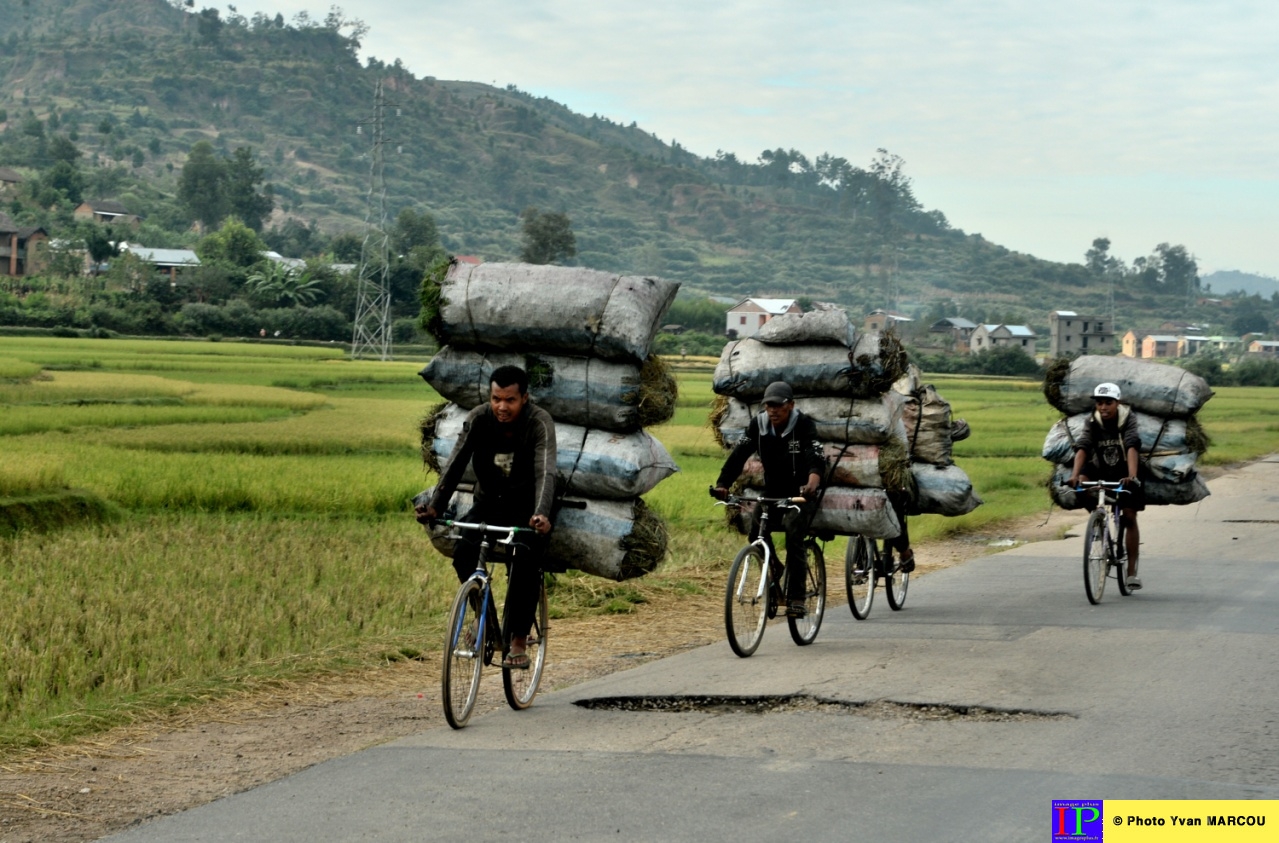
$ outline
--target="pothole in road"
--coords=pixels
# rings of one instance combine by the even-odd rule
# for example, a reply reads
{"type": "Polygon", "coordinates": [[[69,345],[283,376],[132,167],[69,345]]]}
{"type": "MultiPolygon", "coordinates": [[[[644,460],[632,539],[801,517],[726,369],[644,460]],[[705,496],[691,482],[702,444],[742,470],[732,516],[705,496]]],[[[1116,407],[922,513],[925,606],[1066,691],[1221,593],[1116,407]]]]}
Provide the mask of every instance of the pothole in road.
{"type": "Polygon", "coordinates": [[[852,715],[877,719],[903,719],[937,721],[1014,722],[1075,719],[1075,715],[1063,712],[1004,709],[975,706],[932,703],[905,703],[886,700],[855,702],[821,698],[804,694],[756,696],[701,696],[697,695],[604,697],[576,700],[575,705],[591,710],[631,712],[681,713],[702,712],[721,714],[764,714],[809,712],[840,715],[852,715]]]}

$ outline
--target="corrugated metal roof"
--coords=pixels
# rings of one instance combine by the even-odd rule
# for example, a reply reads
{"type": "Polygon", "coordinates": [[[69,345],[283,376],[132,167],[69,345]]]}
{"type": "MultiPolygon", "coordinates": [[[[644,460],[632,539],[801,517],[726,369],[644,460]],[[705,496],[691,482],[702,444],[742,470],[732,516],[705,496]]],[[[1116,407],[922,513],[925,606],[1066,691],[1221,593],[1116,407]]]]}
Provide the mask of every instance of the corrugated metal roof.
{"type": "Polygon", "coordinates": [[[122,249],[131,253],[158,266],[197,266],[201,264],[200,260],[194,251],[181,249],[148,248],[129,244],[124,244],[122,249]]]}

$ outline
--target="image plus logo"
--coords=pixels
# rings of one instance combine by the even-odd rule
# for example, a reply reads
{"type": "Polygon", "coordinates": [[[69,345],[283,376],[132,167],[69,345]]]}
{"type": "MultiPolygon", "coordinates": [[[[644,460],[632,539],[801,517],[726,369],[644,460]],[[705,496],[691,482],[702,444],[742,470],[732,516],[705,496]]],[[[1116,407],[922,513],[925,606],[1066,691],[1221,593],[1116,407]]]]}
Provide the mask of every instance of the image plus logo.
{"type": "Polygon", "coordinates": [[[1104,826],[1103,802],[1099,800],[1052,800],[1052,842],[1057,843],[1099,843],[1103,840],[1104,826]]]}

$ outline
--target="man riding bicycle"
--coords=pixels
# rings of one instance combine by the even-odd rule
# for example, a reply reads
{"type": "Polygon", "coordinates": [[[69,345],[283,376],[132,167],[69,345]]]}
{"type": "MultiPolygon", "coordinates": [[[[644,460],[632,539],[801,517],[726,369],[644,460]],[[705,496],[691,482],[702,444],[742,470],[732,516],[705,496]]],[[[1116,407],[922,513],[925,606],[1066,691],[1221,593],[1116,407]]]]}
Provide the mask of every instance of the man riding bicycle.
{"type": "Polygon", "coordinates": [[[1122,394],[1117,384],[1107,382],[1097,385],[1093,393],[1095,408],[1076,441],[1076,452],[1068,486],[1077,488],[1081,480],[1124,481],[1126,492],[1120,502],[1127,560],[1126,583],[1129,590],[1141,589],[1141,581],[1137,575],[1140,538],[1136,513],[1145,508],[1138,473],[1140,441],[1136,417],[1128,405],[1119,403],[1122,394]]]}
{"type": "MultiPolygon", "coordinates": [[[[511,641],[503,667],[528,669],[527,639],[540,594],[542,572],[538,562],[552,527],[551,516],[556,494],[556,440],[554,422],[549,413],[529,402],[527,373],[517,366],[500,366],[490,375],[490,401],[471,410],[429,502],[414,507],[417,521],[428,524],[442,512],[470,464],[476,477],[473,508],[459,520],[474,523],[530,526],[538,536],[521,549],[510,569],[507,602],[511,641]]],[[[477,531],[465,531],[457,543],[452,563],[461,582],[475,572],[481,537],[477,531]]]]}
{"type": "MultiPolygon", "coordinates": [[[[716,482],[712,495],[724,500],[751,455],[757,452],[764,469],[764,497],[786,498],[801,495],[807,500],[798,510],[788,509],[782,519],[786,536],[787,616],[801,619],[806,615],[805,595],[808,572],[804,544],[816,507],[816,500],[826,465],[814,422],[794,407],[793,390],[787,383],[779,381],[768,385],[763,397],[764,411],[751,419],[746,431],[730,453],[716,482]]],[[[753,513],[751,539],[757,535],[759,513],[753,513]]]]}

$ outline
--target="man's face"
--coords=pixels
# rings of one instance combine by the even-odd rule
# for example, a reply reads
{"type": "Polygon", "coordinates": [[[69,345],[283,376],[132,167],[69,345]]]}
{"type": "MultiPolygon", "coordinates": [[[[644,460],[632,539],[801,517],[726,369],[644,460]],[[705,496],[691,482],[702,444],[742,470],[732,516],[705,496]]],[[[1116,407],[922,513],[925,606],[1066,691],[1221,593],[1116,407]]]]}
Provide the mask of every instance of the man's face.
{"type": "Polygon", "coordinates": [[[1109,398],[1094,398],[1096,408],[1099,416],[1102,420],[1107,421],[1114,419],[1117,415],[1118,403],[1115,399],[1109,398]]]}
{"type": "Polygon", "coordinates": [[[514,384],[504,387],[500,387],[495,383],[490,383],[490,405],[496,419],[503,424],[515,421],[520,415],[529,398],[528,394],[520,392],[518,384],[514,384]]]}
{"type": "Polygon", "coordinates": [[[782,429],[787,423],[794,405],[793,400],[781,403],[765,403],[765,412],[772,426],[776,429],[782,429]]]}

